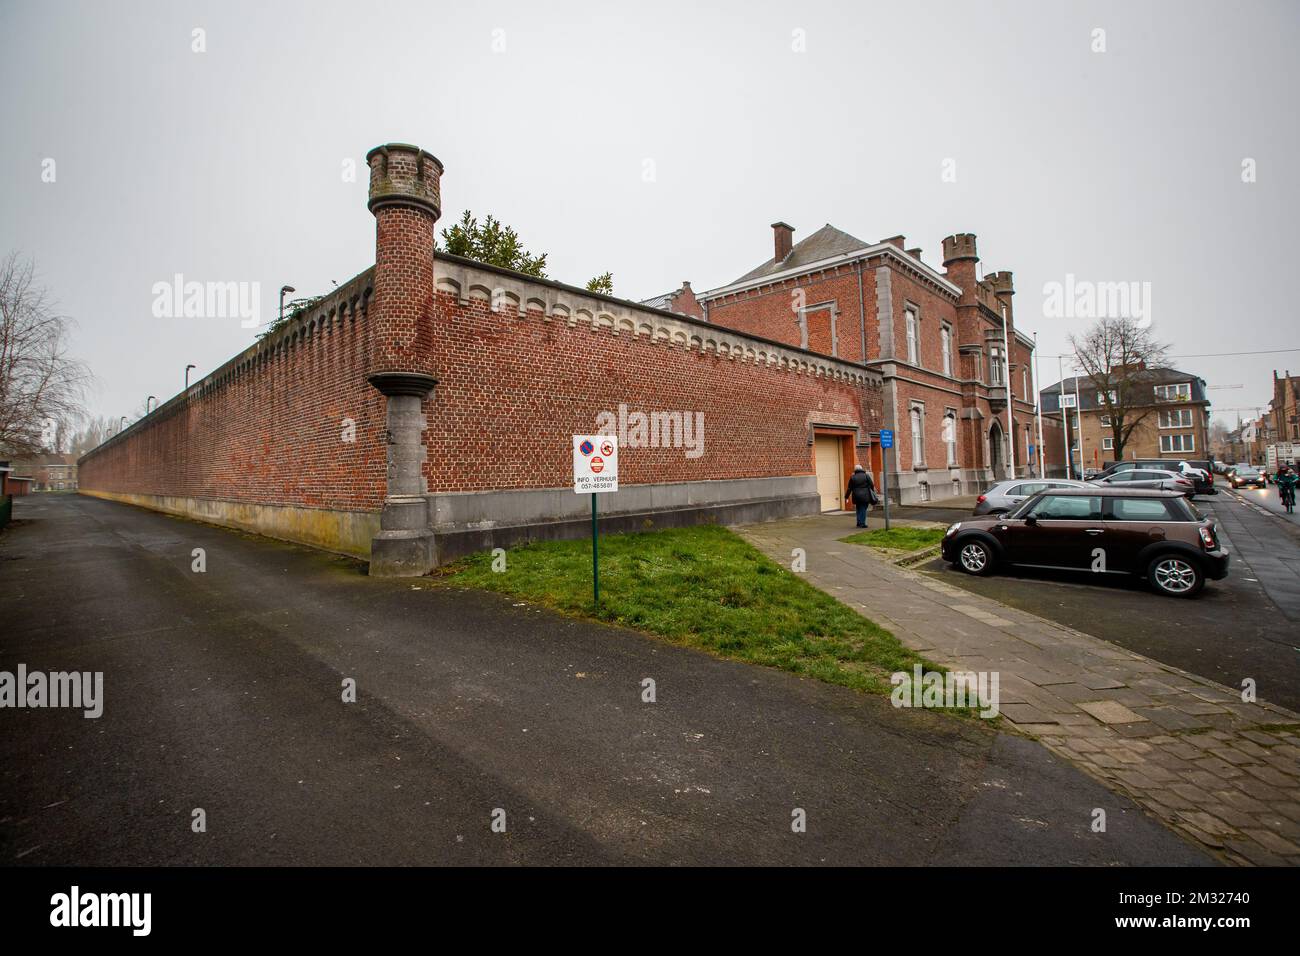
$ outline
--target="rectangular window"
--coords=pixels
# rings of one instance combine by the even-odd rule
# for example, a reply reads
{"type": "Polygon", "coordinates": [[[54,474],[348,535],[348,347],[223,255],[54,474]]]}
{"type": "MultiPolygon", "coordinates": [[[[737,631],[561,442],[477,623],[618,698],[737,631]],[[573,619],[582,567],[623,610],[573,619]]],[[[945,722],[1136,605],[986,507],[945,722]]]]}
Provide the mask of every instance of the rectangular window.
{"type": "Polygon", "coordinates": [[[925,463],[924,446],[924,405],[914,404],[910,411],[910,420],[912,444],[912,467],[923,467],[925,463]]]}
{"type": "Polygon", "coordinates": [[[1189,401],[1191,397],[1191,383],[1179,383],[1168,385],[1160,385],[1155,387],[1155,396],[1158,401],[1189,401]]]}
{"type": "Polygon", "coordinates": [[[1114,441],[1113,437],[1104,437],[1102,440],[1102,450],[1114,450],[1114,441]]]}
{"type": "Polygon", "coordinates": [[[945,412],[942,437],[946,447],[946,463],[948,467],[956,467],[958,463],[957,458],[957,441],[956,410],[948,407],[945,412]]]}
{"type": "Polygon", "coordinates": [[[1076,405],[1076,396],[1073,394],[1059,394],[1061,408],[1074,408],[1076,405]]]}
{"type": "Polygon", "coordinates": [[[1182,408],[1173,410],[1159,411],[1158,416],[1159,428],[1190,428],[1193,424],[1193,410],[1189,408],[1182,408]]]}
{"type": "Polygon", "coordinates": [[[918,317],[916,311],[908,307],[905,311],[905,325],[906,329],[908,362],[914,365],[918,365],[918,317]]]}
{"type": "Polygon", "coordinates": [[[1028,380],[1028,367],[1022,367],[1022,391],[1021,398],[1027,400],[1029,395],[1028,380]]]}
{"type": "Polygon", "coordinates": [[[1104,406],[1108,400],[1110,404],[1114,404],[1118,402],[1116,390],[1109,390],[1105,392],[1101,391],[1097,391],[1097,402],[1098,406],[1104,406]]]}
{"type": "Polygon", "coordinates": [[[1002,385],[1004,381],[1003,376],[1003,357],[1000,347],[992,346],[990,349],[990,384],[998,386],[1002,385]]]}
{"type": "Polygon", "coordinates": [[[941,329],[942,358],[944,375],[951,377],[953,373],[951,344],[952,346],[952,332],[951,327],[945,324],[941,329]]]}
{"type": "Polygon", "coordinates": [[[1099,419],[1101,427],[1112,427],[1112,421],[1111,416],[1105,415],[1101,415],[1099,419]]]}
{"type": "Polygon", "coordinates": [[[1160,445],[1162,453],[1174,452],[1179,453],[1188,453],[1194,451],[1194,434],[1189,434],[1160,435],[1160,445]]]}

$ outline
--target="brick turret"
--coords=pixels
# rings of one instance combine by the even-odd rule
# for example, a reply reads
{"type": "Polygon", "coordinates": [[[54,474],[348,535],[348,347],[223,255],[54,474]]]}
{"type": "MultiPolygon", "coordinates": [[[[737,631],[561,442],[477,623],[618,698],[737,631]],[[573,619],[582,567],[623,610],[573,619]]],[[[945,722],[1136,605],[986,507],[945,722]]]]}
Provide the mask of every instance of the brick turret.
{"type": "Polygon", "coordinates": [[[367,155],[370,172],[368,207],[376,217],[376,260],[373,296],[369,311],[370,351],[369,382],[387,397],[387,484],[379,534],[372,541],[370,574],[390,576],[421,575],[432,569],[436,558],[426,499],[427,482],[422,472],[427,453],[422,436],[426,426],[423,404],[436,385],[431,331],[434,294],[434,234],[440,211],[440,179],[444,167],[434,156],[412,145],[389,144],[372,149],[367,155]]]}

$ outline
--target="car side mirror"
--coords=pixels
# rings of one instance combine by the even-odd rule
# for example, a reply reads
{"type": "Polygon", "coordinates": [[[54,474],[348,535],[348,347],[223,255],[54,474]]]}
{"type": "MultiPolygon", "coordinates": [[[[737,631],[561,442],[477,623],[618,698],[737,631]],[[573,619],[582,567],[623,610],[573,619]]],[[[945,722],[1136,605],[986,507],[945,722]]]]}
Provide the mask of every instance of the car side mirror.
{"type": "Polygon", "coordinates": [[[1038,519],[1032,515],[1027,515],[1024,520],[1026,525],[1030,526],[1034,526],[1038,523],[1038,519]]]}

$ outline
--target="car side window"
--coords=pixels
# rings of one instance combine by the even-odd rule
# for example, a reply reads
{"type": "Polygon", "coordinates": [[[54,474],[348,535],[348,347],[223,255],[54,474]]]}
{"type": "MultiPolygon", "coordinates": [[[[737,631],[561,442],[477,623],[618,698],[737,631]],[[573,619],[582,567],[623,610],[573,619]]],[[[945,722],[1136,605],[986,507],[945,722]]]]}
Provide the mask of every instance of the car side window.
{"type": "Polygon", "coordinates": [[[1048,484],[1043,482],[1020,483],[1008,492],[1009,495],[1026,497],[1034,495],[1047,489],[1048,484]]]}
{"type": "Polygon", "coordinates": [[[1160,521],[1179,520],[1171,514],[1164,499],[1135,498],[1125,498],[1117,497],[1112,500],[1112,519],[1122,521],[1160,521]]]}
{"type": "Polygon", "coordinates": [[[1070,496],[1046,494],[1037,502],[1026,516],[1044,520],[1084,520],[1101,517],[1101,498],[1090,496],[1070,496]]]}

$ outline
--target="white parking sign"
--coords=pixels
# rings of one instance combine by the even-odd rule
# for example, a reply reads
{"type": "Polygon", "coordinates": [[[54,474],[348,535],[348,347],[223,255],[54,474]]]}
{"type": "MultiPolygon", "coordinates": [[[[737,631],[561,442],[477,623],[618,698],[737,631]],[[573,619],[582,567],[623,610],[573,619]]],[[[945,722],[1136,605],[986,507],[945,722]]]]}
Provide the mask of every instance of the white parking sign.
{"type": "Polygon", "coordinates": [[[574,492],[580,494],[614,492],[618,490],[618,458],[617,437],[608,435],[574,435],[573,441],[574,492]]]}

